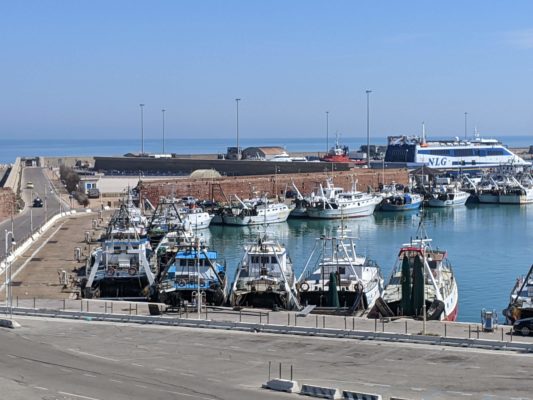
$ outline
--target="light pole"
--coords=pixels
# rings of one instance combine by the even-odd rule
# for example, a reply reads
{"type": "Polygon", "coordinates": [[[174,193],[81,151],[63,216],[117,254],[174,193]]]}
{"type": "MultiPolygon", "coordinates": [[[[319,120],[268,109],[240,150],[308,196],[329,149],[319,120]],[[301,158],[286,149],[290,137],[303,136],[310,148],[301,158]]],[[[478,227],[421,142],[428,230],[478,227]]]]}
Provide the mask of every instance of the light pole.
{"type": "Polygon", "coordinates": [[[370,127],[369,119],[370,115],[369,102],[370,92],[371,94],[372,90],[366,90],[367,100],[367,168],[370,168],[370,131],[369,127],[370,127]]]}
{"type": "MultiPolygon", "coordinates": [[[[32,237],[33,233],[33,203],[30,207],[30,234],[32,237]]],[[[30,201],[31,202],[33,198],[33,190],[31,190],[30,201]]]]}
{"type": "Polygon", "coordinates": [[[326,154],[328,153],[329,149],[329,111],[326,111],[326,154]]]}
{"type": "Polygon", "coordinates": [[[140,108],[141,120],[141,156],[145,155],[144,154],[144,131],[143,114],[144,104],[139,104],[140,108]]]}
{"type": "Polygon", "coordinates": [[[237,160],[240,160],[241,158],[241,154],[239,144],[239,102],[241,99],[239,98],[237,98],[235,99],[236,103],[236,125],[237,145],[237,160]]]}
{"type": "Polygon", "coordinates": [[[10,315],[12,319],[11,294],[11,263],[8,258],[10,254],[13,250],[13,246],[16,244],[13,231],[9,231],[5,229],[5,277],[6,302],[6,307],[10,307],[10,315]],[[8,254],[9,249],[8,242],[9,244],[9,235],[11,235],[11,250],[8,254]],[[8,265],[9,267],[9,278],[8,275],[8,265]]]}
{"type": "Polygon", "coordinates": [[[466,111],[464,114],[464,123],[465,125],[464,130],[465,140],[467,137],[467,117],[468,113],[466,111]]]}
{"type": "Polygon", "coordinates": [[[165,111],[167,110],[163,109],[162,110],[162,128],[163,146],[163,154],[165,154],[165,111]]]}

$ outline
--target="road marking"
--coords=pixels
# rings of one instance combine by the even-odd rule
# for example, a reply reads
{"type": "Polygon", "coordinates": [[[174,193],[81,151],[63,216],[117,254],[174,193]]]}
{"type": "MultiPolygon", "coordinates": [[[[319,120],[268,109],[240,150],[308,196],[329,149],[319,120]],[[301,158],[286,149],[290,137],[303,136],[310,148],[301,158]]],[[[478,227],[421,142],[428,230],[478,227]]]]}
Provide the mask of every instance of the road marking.
{"type": "Polygon", "coordinates": [[[184,373],[180,373],[180,375],[185,376],[193,377],[195,376],[194,374],[184,373]]]}
{"type": "Polygon", "coordinates": [[[163,368],[155,368],[155,371],[164,372],[168,371],[167,370],[163,368]]]}
{"type": "Polygon", "coordinates": [[[82,375],[89,377],[95,377],[97,376],[92,374],[86,373],[85,373],[82,375]]]}
{"type": "Polygon", "coordinates": [[[135,386],[146,389],[147,388],[149,388],[147,386],[138,384],[135,384],[135,386]]]}
{"type": "Polygon", "coordinates": [[[68,350],[75,353],[79,354],[93,357],[106,360],[115,362],[119,362],[119,360],[107,357],[101,356],[94,354],[89,353],[81,351],[75,349],[69,348],[68,350]]]}
{"type": "Polygon", "coordinates": [[[162,389],[159,389],[160,393],[161,392],[169,393],[181,396],[191,397],[196,398],[207,400],[214,400],[214,398],[210,397],[205,397],[196,395],[188,394],[180,392],[171,391],[162,389]]]}
{"type": "Polygon", "coordinates": [[[141,364],[135,363],[131,363],[131,365],[139,367],[143,367],[143,365],[141,364]]]}
{"type": "Polygon", "coordinates": [[[221,380],[212,378],[207,378],[208,381],[210,381],[218,383],[222,382],[221,380]]]}
{"type": "Polygon", "coordinates": [[[447,391],[447,393],[458,395],[465,396],[472,396],[472,393],[468,393],[455,391],[447,391]]]}
{"type": "Polygon", "coordinates": [[[75,394],[66,392],[58,391],[59,394],[62,394],[68,396],[72,396],[84,399],[91,400],[101,400],[96,398],[80,395],[75,394]]]}
{"type": "Polygon", "coordinates": [[[122,381],[114,379],[109,379],[109,381],[117,383],[124,383],[122,381]]]}
{"type": "Polygon", "coordinates": [[[428,389],[422,388],[420,388],[412,387],[411,390],[416,391],[424,391],[428,389]]]}
{"type": "Polygon", "coordinates": [[[390,387],[390,385],[386,384],[373,383],[365,382],[367,383],[362,383],[372,387],[376,386],[377,387],[390,387]]]}
{"type": "Polygon", "coordinates": [[[50,390],[44,387],[36,386],[32,386],[33,388],[45,391],[46,391],[50,390]]]}

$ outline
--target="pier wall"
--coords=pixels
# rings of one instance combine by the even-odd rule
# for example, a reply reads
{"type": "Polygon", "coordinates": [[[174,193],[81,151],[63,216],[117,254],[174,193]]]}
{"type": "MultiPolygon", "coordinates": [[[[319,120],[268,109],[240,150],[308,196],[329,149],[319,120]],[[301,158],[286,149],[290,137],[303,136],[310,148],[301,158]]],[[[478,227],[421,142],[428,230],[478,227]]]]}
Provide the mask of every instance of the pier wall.
{"type": "MultiPolygon", "coordinates": [[[[329,173],[319,173],[281,174],[239,177],[225,177],[210,179],[195,179],[187,178],[152,181],[143,181],[141,185],[141,195],[149,199],[155,206],[161,196],[170,196],[181,197],[190,195],[200,199],[211,199],[217,201],[225,201],[224,193],[227,197],[236,194],[242,198],[248,198],[265,193],[271,197],[275,195],[281,196],[286,189],[292,189],[292,180],[304,196],[316,190],[319,184],[324,184],[327,178],[333,176],[329,173]]],[[[394,182],[404,184],[408,184],[408,171],[404,169],[387,169],[382,171],[363,169],[335,172],[333,178],[335,185],[351,190],[353,180],[357,182],[357,190],[365,191],[370,187],[376,191],[380,183],[389,183],[394,182]]]]}

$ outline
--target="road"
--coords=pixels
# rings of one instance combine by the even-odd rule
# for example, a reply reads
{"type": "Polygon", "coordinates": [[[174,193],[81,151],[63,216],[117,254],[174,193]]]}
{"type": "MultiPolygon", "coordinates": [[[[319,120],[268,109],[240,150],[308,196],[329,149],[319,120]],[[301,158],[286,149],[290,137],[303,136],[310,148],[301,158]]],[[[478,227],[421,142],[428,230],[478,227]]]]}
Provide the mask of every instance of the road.
{"type": "MultiPolygon", "coordinates": [[[[21,186],[22,190],[22,197],[26,206],[22,212],[15,216],[13,220],[13,226],[10,219],[0,223],[0,259],[4,258],[5,254],[5,228],[9,231],[13,229],[15,240],[18,244],[30,236],[32,225],[34,231],[45,222],[46,219],[58,213],[60,208],[59,198],[51,186],[41,167],[26,167],[23,169],[21,186]],[[44,201],[46,196],[46,207],[36,208],[32,208],[33,199],[38,196],[44,201]],[[33,189],[26,188],[27,182],[31,182],[35,185],[33,189]]],[[[62,209],[68,208],[64,201],[62,209]]]]}
{"type": "Polygon", "coordinates": [[[0,329],[0,383],[10,399],[87,399],[91,400],[170,399],[295,399],[297,395],[274,393],[259,388],[268,378],[268,362],[273,361],[272,375],[278,375],[278,362],[282,363],[283,378],[289,378],[289,365],[294,365],[294,377],[299,383],[317,384],[378,394],[413,399],[427,398],[436,399],[486,399],[531,398],[530,372],[533,366],[533,355],[468,349],[453,349],[431,346],[370,342],[251,333],[106,323],[100,322],[47,320],[19,317],[22,328],[14,330],[0,329]]]}

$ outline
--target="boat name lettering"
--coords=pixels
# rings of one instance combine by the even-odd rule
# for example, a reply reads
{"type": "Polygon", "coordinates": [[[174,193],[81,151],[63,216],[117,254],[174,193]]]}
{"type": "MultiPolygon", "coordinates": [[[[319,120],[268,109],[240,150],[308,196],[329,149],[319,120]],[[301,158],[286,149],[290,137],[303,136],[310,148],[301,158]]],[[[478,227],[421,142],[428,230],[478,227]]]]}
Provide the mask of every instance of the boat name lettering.
{"type": "Polygon", "coordinates": [[[443,166],[447,165],[447,157],[441,157],[443,158],[435,157],[434,158],[430,158],[428,159],[430,167],[431,166],[443,166]]]}

